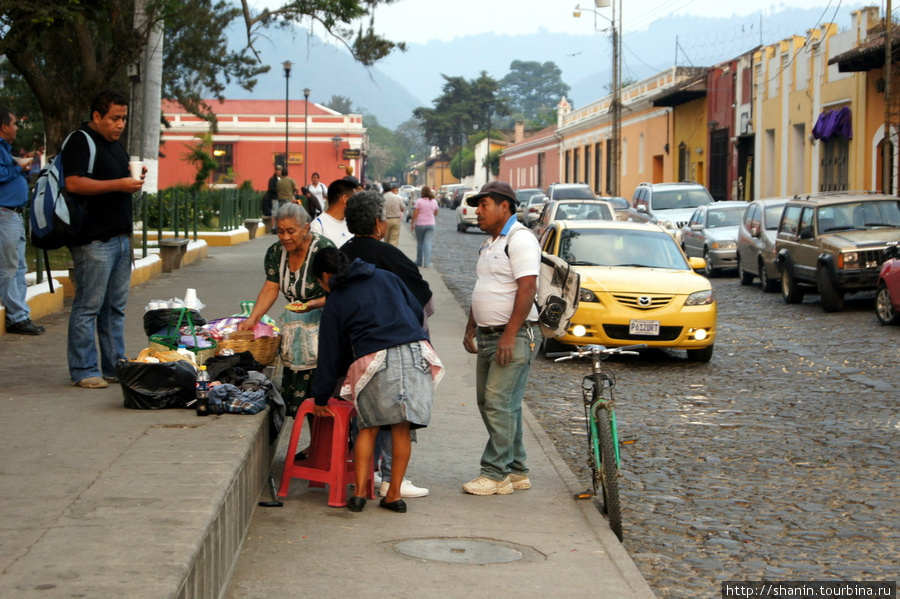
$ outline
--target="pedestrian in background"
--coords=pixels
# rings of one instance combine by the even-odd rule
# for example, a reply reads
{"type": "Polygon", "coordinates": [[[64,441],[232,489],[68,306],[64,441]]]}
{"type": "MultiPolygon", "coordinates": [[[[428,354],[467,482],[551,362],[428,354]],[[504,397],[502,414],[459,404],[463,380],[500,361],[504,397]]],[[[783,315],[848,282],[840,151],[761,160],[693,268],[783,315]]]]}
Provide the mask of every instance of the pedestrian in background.
{"type": "MultiPolygon", "coordinates": [[[[310,191],[317,199],[320,207],[319,212],[321,212],[327,209],[327,195],[328,189],[326,185],[320,181],[320,176],[318,172],[314,172],[312,175],[310,184],[307,186],[310,191]]],[[[317,216],[311,213],[310,215],[314,218],[317,216]]]]}
{"type": "Polygon", "coordinates": [[[34,325],[30,319],[30,308],[27,302],[27,285],[26,281],[27,267],[25,256],[26,241],[23,214],[28,198],[28,182],[27,177],[34,159],[14,159],[12,155],[12,143],[16,140],[18,127],[16,117],[8,108],[0,106],[0,299],[6,311],[6,332],[27,335],[41,335],[45,327],[34,325]]]}
{"type": "Polygon", "coordinates": [[[275,165],[275,169],[267,184],[267,191],[264,197],[262,212],[264,216],[271,217],[273,214],[278,197],[277,184],[280,177],[282,167],[279,165],[275,165]]]}
{"type": "Polygon", "coordinates": [[[141,190],[147,170],[144,166],[140,180],[130,176],[129,155],[119,140],[124,132],[128,113],[128,99],[117,91],[102,91],[91,101],[90,119],[79,129],[92,138],[96,151],[93,170],[89,172],[90,149],[86,135],[72,135],[62,152],[62,162],[66,188],[74,199],[83,203],[85,212],[82,229],[75,242],[69,246],[74,263],[75,291],[68,327],[68,365],[73,385],[91,389],[106,388],[109,382],[115,382],[116,363],[125,357],[125,311],[131,283],[133,216],[133,194],[141,190]],[[100,349],[98,365],[97,339],[100,349]]]}
{"type": "Polygon", "coordinates": [[[401,226],[401,218],[405,209],[405,205],[402,197],[398,193],[399,187],[396,183],[384,185],[384,206],[386,229],[384,235],[385,241],[394,246],[398,246],[401,226]]]}
{"type": "Polygon", "coordinates": [[[480,476],[462,486],[465,492],[477,495],[510,494],[530,487],[523,437],[522,401],[531,365],[540,344],[535,297],[541,257],[540,245],[533,234],[511,235],[514,231],[525,228],[516,218],[517,195],[507,183],[492,181],[484,185],[479,193],[467,199],[469,206],[476,206],[478,226],[489,235],[479,251],[476,282],[472,293],[471,306],[463,341],[465,350],[476,355],[476,390],[477,404],[489,436],[482,455],[480,476]]]}
{"type": "Polygon", "coordinates": [[[417,242],[417,252],[416,265],[421,267],[430,268],[431,264],[433,238],[435,233],[436,217],[439,211],[439,206],[435,199],[435,194],[431,188],[424,185],[421,189],[421,196],[414,205],[411,228],[415,234],[417,242]]]}

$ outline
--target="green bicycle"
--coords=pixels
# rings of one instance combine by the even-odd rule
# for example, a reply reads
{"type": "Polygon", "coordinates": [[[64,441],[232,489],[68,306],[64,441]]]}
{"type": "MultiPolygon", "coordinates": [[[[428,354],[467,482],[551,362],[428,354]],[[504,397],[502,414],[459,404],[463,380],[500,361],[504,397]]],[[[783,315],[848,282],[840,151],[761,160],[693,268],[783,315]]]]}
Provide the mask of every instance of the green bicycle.
{"type": "Polygon", "coordinates": [[[547,352],[546,357],[558,362],[578,358],[590,357],[592,361],[592,373],[583,378],[582,393],[588,432],[589,456],[588,464],[592,473],[593,494],[595,498],[602,497],[602,510],[607,516],[610,527],[621,542],[623,535],[618,479],[620,466],[619,438],[617,427],[613,389],[616,383],[616,376],[602,372],[602,361],[614,354],[637,354],[639,350],[647,348],[645,344],[608,348],[601,345],[587,345],[568,352],[547,352]]]}

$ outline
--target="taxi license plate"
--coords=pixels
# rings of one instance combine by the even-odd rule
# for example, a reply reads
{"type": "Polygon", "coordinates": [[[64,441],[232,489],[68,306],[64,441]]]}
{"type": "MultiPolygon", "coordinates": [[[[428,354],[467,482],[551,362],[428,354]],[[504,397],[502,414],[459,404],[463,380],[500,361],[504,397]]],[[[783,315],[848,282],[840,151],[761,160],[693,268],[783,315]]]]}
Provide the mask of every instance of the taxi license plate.
{"type": "Polygon", "coordinates": [[[629,334],[634,335],[658,336],[660,331],[660,322],[655,320],[640,320],[634,319],[630,321],[629,330],[629,334]]]}

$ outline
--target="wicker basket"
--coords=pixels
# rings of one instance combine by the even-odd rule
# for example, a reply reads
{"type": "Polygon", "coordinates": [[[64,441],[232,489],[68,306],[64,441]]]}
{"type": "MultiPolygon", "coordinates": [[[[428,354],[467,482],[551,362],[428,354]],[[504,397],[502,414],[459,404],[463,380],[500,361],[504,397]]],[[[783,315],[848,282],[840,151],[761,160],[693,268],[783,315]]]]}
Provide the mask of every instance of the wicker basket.
{"type": "MultiPolygon", "coordinates": [[[[221,341],[219,345],[207,348],[186,348],[191,352],[195,354],[196,365],[204,365],[209,358],[214,357],[221,347],[221,341]]],[[[148,347],[151,349],[159,351],[171,351],[175,349],[165,344],[159,342],[151,337],[148,347]]]]}
{"type": "Polygon", "coordinates": [[[273,337],[261,337],[254,339],[230,339],[218,341],[218,351],[225,349],[231,349],[236,353],[250,351],[256,361],[265,366],[271,365],[277,357],[282,336],[278,335],[273,337]]]}

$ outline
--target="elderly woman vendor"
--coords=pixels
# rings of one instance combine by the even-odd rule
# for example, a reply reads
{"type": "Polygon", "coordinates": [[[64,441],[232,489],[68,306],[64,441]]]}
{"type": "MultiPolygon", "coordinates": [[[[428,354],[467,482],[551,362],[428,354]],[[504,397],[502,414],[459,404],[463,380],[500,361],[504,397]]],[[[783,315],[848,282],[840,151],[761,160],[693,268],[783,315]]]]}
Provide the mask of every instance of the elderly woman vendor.
{"type": "Polygon", "coordinates": [[[411,430],[427,426],[430,422],[434,382],[440,377],[443,368],[422,327],[422,309],[405,284],[394,274],[357,259],[348,264],[348,258],[338,250],[324,249],[314,259],[313,269],[321,284],[330,294],[323,312],[319,344],[319,364],[311,395],[315,400],[314,414],[318,417],[333,415],[327,403],[340,377],[345,378],[339,395],[356,403],[359,433],[354,446],[356,482],[353,495],[348,502],[349,511],[359,512],[364,508],[367,477],[372,467],[376,436],[380,428],[390,428],[393,445],[393,477],[380,507],[396,512],[404,513],[408,509],[401,495],[401,486],[411,453],[411,430]]]}
{"type": "Polygon", "coordinates": [[[287,203],[278,208],[274,216],[279,240],[267,250],[264,261],[266,278],[250,316],[238,326],[242,330],[251,330],[282,294],[288,303],[281,318],[282,334],[281,355],[284,367],[281,392],[290,415],[294,415],[302,402],[309,394],[308,390],[316,367],[319,323],[326,298],[326,291],[316,279],[311,269],[312,260],[321,249],[335,247],[331,241],[310,231],[310,217],[303,207],[294,203],[287,203]]]}

